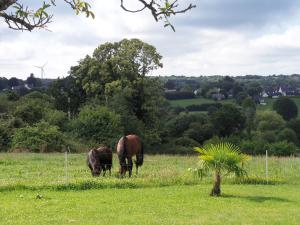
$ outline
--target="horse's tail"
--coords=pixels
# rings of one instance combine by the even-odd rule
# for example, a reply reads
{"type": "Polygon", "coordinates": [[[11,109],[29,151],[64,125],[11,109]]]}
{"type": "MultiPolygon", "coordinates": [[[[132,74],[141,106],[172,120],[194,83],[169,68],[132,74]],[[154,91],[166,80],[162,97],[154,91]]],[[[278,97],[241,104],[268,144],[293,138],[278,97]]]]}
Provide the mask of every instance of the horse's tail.
{"type": "Polygon", "coordinates": [[[136,155],[136,165],[138,166],[142,166],[143,165],[144,157],[144,150],[143,143],[141,143],[141,148],[140,152],[136,155]]]}
{"type": "Polygon", "coordinates": [[[123,143],[122,150],[121,148],[119,155],[118,153],[120,164],[122,165],[124,162],[127,155],[127,151],[126,147],[127,143],[127,139],[125,135],[123,138],[123,143]]]}

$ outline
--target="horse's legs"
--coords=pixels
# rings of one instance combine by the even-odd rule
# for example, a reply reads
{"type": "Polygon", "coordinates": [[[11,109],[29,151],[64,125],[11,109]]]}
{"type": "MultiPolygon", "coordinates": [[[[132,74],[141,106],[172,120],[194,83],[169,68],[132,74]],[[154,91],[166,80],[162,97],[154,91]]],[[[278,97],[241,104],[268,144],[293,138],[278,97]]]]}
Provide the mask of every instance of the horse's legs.
{"type": "Polygon", "coordinates": [[[136,175],[138,175],[138,166],[136,162],[136,175]]]}
{"type": "Polygon", "coordinates": [[[133,165],[132,158],[128,158],[128,167],[129,173],[129,177],[131,177],[132,173],[132,169],[133,165]]]}

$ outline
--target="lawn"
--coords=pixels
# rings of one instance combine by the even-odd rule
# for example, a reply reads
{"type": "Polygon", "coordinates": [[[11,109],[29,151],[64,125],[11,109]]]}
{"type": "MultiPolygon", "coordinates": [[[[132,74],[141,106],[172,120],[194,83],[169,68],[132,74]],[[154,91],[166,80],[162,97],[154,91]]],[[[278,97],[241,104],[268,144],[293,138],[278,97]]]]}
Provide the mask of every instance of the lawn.
{"type": "Polygon", "coordinates": [[[118,166],[115,158],[112,177],[106,177],[92,178],[88,169],[85,164],[85,154],[71,154],[68,158],[68,170],[66,174],[64,154],[7,154],[1,153],[0,158],[0,224],[142,224],[297,224],[300,219],[300,192],[300,158],[269,158],[269,184],[265,186],[265,166],[263,157],[255,157],[246,165],[250,179],[243,182],[227,176],[222,186],[223,196],[219,198],[208,196],[211,186],[211,176],[202,180],[188,169],[197,167],[197,157],[191,156],[146,155],[144,164],[138,177],[120,179],[116,177],[118,166]],[[248,184],[253,182],[258,184],[248,184]]]}
{"type": "Polygon", "coordinates": [[[185,107],[191,105],[198,105],[206,103],[216,103],[218,102],[223,104],[228,103],[234,103],[234,99],[229,99],[220,101],[216,101],[212,99],[202,98],[192,98],[194,99],[190,99],[174,100],[169,100],[171,106],[176,106],[185,107]]]}

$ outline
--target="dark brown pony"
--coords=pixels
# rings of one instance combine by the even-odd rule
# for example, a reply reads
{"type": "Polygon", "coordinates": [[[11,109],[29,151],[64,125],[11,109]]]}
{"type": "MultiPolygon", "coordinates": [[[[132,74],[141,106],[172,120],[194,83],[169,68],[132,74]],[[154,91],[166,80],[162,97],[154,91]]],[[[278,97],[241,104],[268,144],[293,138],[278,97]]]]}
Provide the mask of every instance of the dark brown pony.
{"type": "Polygon", "coordinates": [[[128,136],[123,136],[119,141],[117,145],[117,153],[119,160],[120,165],[120,169],[119,172],[121,177],[125,176],[127,169],[129,172],[129,177],[131,177],[133,164],[132,159],[133,156],[136,155],[135,166],[136,164],[136,176],[138,173],[138,167],[143,165],[144,152],[143,151],[143,145],[140,138],[136,135],[126,135],[128,136]]]}
{"type": "Polygon", "coordinates": [[[94,148],[89,151],[87,158],[87,163],[90,169],[93,176],[98,176],[100,175],[102,170],[103,170],[103,176],[105,176],[106,170],[109,170],[109,174],[111,175],[112,159],[112,151],[110,148],[106,147],[100,147],[98,148],[94,148]]]}

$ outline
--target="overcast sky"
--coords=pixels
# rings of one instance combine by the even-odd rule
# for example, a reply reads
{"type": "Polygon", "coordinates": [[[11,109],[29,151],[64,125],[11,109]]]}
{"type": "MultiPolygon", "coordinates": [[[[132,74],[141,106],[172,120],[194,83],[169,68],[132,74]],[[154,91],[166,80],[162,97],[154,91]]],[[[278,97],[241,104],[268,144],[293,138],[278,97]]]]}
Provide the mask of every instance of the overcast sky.
{"type": "MultiPolygon", "coordinates": [[[[32,72],[37,76],[41,75],[39,69],[34,67],[48,63],[45,67],[45,77],[52,78],[67,76],[70,66],[74,65],[87,54],[91,54],[98,45],[107,42],[119,41],[124,38],[138,38],[155,46],[157,50],[163,57],[164,68],[156,71],[150,75],[184,75],[193,76],[218,74],[223,75],[234,75],[257,74],[263,75],[274,74],[287,74],[300,73],[300,0],[178,0],[182,4],[193,1],[198,7],[183,15],[177,17],[172,21],[176,28],[175,34],[171,29],[163,28],[163,23],[156,23],[148,12],[136,14],[125,13],[119,6],[120,0],[99,1],[94,0],[92,6],[94,12],[96,16],[94,20],[77,15],[65,5],[60,3],[54,12],[54,21],[49,26],[50,32],[43,30],[38,30],[31,32],[21,32],[9,30],[4,22],[0,19],[0,76],[25,78],[32,72]]],[[[135,0],[127,0],[133,8],[139,8],[135,0]]],[[[35,0],[27,0],[28,4],[34,4],[35,0]]]]}

